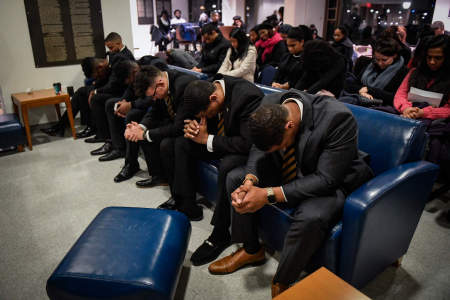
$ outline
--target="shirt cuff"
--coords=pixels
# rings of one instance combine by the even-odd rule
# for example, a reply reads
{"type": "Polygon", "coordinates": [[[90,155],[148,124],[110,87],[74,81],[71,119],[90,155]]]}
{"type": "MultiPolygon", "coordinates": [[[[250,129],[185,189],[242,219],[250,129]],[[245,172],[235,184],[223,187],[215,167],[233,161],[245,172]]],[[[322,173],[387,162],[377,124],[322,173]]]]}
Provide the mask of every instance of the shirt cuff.
{"type": "MultiPolygon", "coordinates": [[[[147,131],[145,135],[145,137],[148,142],[152,142],[152,139],[150,138],[149,131],[147,131]]],[[[146,126],[142,124],[139,124],[140,127],[145,131],[147,130],[146,126]]]]}
{"type": "Polygon", "coordinates": [[[280,188],[282,192],[284,198],[284,202],[287,202],[287,199],[282,186],[280,186],[280,188]]]}
{"type": "Polygon", "coordinates": [[[207,144],[207,149],[209,152],[213,152],[213,143],[214,135],[208,135],[207,144]]]}

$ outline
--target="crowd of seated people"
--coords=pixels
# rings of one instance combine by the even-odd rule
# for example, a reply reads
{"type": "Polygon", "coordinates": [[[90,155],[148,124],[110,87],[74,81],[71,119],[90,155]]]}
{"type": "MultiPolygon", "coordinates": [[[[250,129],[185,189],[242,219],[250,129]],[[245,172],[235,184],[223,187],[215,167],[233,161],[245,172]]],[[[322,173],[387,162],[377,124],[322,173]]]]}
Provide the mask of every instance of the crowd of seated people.
{"type": "MultiPolygon", "coordinates": [[[[210,263],[209,270],[212,274],[229,274],[247,265],[262,263],[265,257],[264,250],[259,242],[254,213],[267,203],[285,202],[296,209],[295,215],[305,222],[294,222],[287,236],[272,286],[272,297],[276,296],[297,280],[301,272],[323,241],[342,209],[345,196],[374,175],[357,150],[357,122],[342,102],[363,105],[431,123],[440,119],[431,128],[448,137],[440,142],[448,147],[450,107],[450,49],[448,37],[443,35],[423,38],[413,57],[413,65],[409,70],[400,39],[392,37],[393,27],[373,42],[373,57],[356,64],[359,72],[350,67],[345,31],[339,27],[333,44],[313,36],[312,30],[304,25],[290,26],[285,41],[279,34],[279,26],[266,21],[251,30],[250,38],[238,25],[231,32],[228,42],[213,23],[205,24],[202,29],[203,44],[200,61],[196,64],[179,52],[166,51],[167,56],[147,56],[135,62],[133,57],[124,53],[126,48],[121,42],[115,47],[110,46],[109,60],[90,58],[83,60],[82,66],[86,77],[92,78],[93,84],[79,89],[72,98],[74,116],[82,110],[82,122],[88,126],[78,137],[95,136],[84,141],[105,143],[91,153],[103,161],[125,158],[124,166],[114,178],[115,183],[130,179],[141,169],[138,162],[139,148],[143,150],[149,178],[135,182],[137,187],[145,189],[168,184],[171,197],[158,208],[181,211],[193,222],[203,219],[202,207],[196,202],[195,176],[197,159],[219,160],[217,202],[211,222],[213,230],[210,236],[195,250],[190,259],[195,266],[210,263]],[[285,90],[265,97],[255,84],[262,69],[268,65],[276,69],[276,73],[271,86],[285,90]],[[408,95],[412,87],[442,95],[438,105],[422,102],[413,102],[408,95]],[[167,68],[167,62],[192,66],[189,70],[208,74],[209,80],[199,80],[194,75],[167,68]],[[237,252],[213,262],[232,242],[242,242],[243,246],[237,252]],[[303,133],[299,124],[307,124],[311,130],[307,143],[301,143],[303,133]],[[298,152],[305,149],[305,158],[298,162],[298,152]],[[263,168],[256,166],[259,159],[265,163],[263,168]],[[303,176],[296,176],[300,168],[303,176]]],[[[438,159],[430,151],[429,160],[442,164],[450,162],[438,151],[438,159]]],[[[60,132],[67,122],[63,120],[54,128],[47,129],[48,133],[60,132]]]]}

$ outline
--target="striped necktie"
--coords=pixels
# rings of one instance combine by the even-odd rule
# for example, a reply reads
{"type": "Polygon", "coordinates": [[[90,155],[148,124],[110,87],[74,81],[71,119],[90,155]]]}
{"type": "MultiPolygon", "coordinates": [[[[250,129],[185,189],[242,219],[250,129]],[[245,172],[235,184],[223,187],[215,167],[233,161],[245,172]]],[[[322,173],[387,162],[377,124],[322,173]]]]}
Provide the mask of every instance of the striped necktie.
{"type": "Polygon", "coordinates": [[[287,147],[285,153],[284,151],[283,159],[282,172],[283,184],[285,184],[291,181],[296,178],[297,169],[297,165],[295,155],[295,143],[288,147],[287,147]]]}
{"type": "Polygon", "coordinates": [[[217,135],[222,136],[226,135],[225,134],[224,129],[224,121],[223,114],[219,114],[219,120],[217,126],[218,132],[217,130],[217,135]]]}
{"type": "Polygon", "coordinates": [[[167,110],[171,119],[173,120],[175,116],[175,111],[174,113],[172,98],[170,94],[166,97],[165,102],[166,100],[167,110]]]}

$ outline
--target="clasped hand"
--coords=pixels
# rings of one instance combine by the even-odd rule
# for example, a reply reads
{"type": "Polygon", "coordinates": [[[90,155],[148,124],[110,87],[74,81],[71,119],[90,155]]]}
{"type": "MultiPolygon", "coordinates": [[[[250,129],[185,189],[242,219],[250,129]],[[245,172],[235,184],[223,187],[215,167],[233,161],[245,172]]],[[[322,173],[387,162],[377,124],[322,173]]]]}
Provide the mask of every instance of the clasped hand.
{"type": "Polygon", "coordinates": [[[402,116],[406,118],[414,119],[418,119],[423,117],[423,110],[417,107],[409,107],[405,109],[404,109],[402,113],[402,116]]]}
{"type": "Polygon", "coordinates": [[[202,117],[200,121],[200,123],[195,120],[184,120],[184,137],[190,139],[195,142],[201,144],[206,144],[207,142],[208,137],[207,126],[206,118],[202,117]]]}
{"type": "Polygon", "coordinates": [[[114,113],[120,117],[125,118],[128,112],[130,111],[131,107],[131,102],[128,102],[124,99],[118,102],[117,103],[117,108],[114,113]]]}
{"type": "Polygon", "coordinates": [[[232,205],[236,211],[241,214],[257,212],[260,209],[266,204],[268,203],[267,194],[266,190],[264,188],[260,188],[252,185],[242,185],[236,189],[231,195],[232,205]]]}
{"type": "Polygon", "coordinates": [[[124,134],[125,138],[126,139],[133,142],[138,142],[139,140],[143,140],[143,134],[144,130],[139,124],[135,122],[130,122],[132,123],[127,124],[126,129],[124,134]]]}

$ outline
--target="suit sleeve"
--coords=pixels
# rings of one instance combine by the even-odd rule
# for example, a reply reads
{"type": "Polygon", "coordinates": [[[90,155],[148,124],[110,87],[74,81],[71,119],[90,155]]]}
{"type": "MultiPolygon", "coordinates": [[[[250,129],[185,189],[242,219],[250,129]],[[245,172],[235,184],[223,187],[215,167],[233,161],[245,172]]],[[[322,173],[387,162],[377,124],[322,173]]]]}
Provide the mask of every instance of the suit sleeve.
{"type": "Polygon", "coordinates": [[[299,178],[287,184],[282,186],[288,203],[294,206],[299,204],[303,199],[323,196],[333,194],[342,184],[342,182],[351,167],[352,162],[357,155],[357,124],[350,112],[339,112],[334,115],[327,127],[322,129],[327,131],[325,138],[323,150],[319,157],[316,171],[308,175],[299,178]]]}

